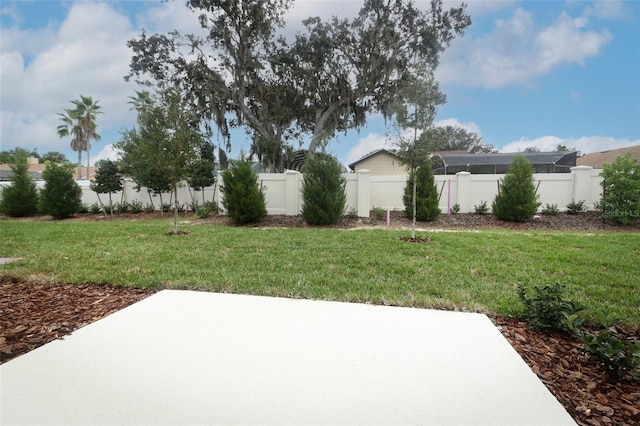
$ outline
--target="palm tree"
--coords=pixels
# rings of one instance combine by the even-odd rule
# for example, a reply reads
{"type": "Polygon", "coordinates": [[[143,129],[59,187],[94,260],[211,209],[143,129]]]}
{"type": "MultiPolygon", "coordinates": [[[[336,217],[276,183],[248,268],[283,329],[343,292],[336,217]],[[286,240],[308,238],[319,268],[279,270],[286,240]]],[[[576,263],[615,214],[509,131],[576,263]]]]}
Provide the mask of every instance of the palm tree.
{"type": "Polygon", "coordinates": [[[96,134],[97,125],[95,121],[96,115],[101,113],[98,101],[93,101],[92,97],[80,95],[80,99],[71,101],[75,108],[73,109],[65,109],[65,114],[59,114],[63,123],[58,126],[57,130],[59,137],[72,136],[71,147],[73,150],[78,152],[78,178],[81,179],[81,151],[87,151],[87,179],[89,179],[90,153],[90,140],[100,140],[100,135],[96,134]]]}
{"type": "Polygon", "coordinates": [[[140,124],[142,121],[144,116],[148,113],[150,108],[152,107],[154,103],[149,91],[135,91],[136,95],[135,97],[131,96],[128,98],[132,100],[128,102],[133,107],[129,109],[138,111],[137,122],[140,124]]]}
{"type": "Polygon", "coordinates": [[[64,114],[59,113],[60,119],[63,123],[57,127],[57,132],[60,137],[73,136],[70,145],[71,149],[78,152],[78,160],[77,164],[78,168],[77,174],[77,178],[81,180],[81,156],[83,148],[79,135],[79,128],[74,124],[76,123],[74,110],[66,109],[64,114]]]}

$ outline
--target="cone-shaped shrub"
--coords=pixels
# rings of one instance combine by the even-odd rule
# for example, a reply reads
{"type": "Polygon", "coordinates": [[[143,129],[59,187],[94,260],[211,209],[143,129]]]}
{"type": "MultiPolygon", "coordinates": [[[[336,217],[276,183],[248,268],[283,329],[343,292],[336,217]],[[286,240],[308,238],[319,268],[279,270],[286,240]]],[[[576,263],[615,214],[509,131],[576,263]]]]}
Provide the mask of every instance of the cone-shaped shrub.
{"type": "Polygon", "coordinates": [[[51,215],[55,219],[65,219],[78,212],[82,206],[81,198],[82,190],[73,178],[73,171],[66,165],[57,165],[53,163],[48,163],[46,168],[43,173],[43,177],[45,184],[40,194],[40,211],[45,214],[51,215]]]}
{"type": "Polygon", "coordinates": [[[16,217],[30,216],[38,212],[38,194],[35,183],[28,173],[28,165],[26,159],[19,158],[16,164],[10,166],[12,171],[11,181],[13,185],[3,188],[0,203],[0,212],[9,216],[16,217]]]}
{"type": "Polygon", "coordinates": [[[516,155],[513,160],[509,168],[508,172],[501,181],[499,193],[495,198],[492,204],[492,212],[499,220],[514,222],[522,222],[528,220],[536,213],[540,203],[536,194],[533,176],[533,169],[530,162],[522,155],[516,155]]]}
{"type": "MultiPolygon", "coordinates": [[[[438,192],[432,170],[431,162],[428,162],[418,168],[415,174],[417,176],[416,187],[416,221],[432,221],[438,218],[441,212],[439,207],[438,192]]],[[[414,173],[410,172],[404,191],[403,201],[405,208],[405,212],[408,218],[413,218],[413,185],[414,173]]]]}
{"type": "Polygon", "coordinates": [[[231,164],[230,168],[224,170],[222,174],[223,184],[220,188],[223,194],[222,204],[225,209],[236,225],[237,224],[256,223],[266,216],[267,212],[266,207],[265,197],[258,184],[258,177],[251,167],[251,163],[247,161],[236,161],[231,164]]]}
{"type": "Polygon", "coordinates": [[[312,225],[334,225],[343,214],[346,202],[345,186],[347,181],[342,174],[342,169],[340,164],[333,156],[316,154],[312,160],[308,160],[304,166],[303,199],[302,216],[305,222],[312,225]]]}

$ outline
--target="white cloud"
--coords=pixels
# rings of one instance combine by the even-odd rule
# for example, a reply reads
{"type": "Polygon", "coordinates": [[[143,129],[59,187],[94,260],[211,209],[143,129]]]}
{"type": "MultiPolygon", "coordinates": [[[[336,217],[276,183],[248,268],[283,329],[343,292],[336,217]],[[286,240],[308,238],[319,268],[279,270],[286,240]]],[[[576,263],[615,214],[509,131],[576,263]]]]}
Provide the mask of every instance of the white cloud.
{"type": "MultiPolygon", "coordinates": [[[[517,2],[517,0],[493,0],[489,1],[485,0],[467,0],[463,2],[468,4],[466,10],[472,17],[476,17],[501,11],[503,10],[512,8],[517,2]]],[[[443,3],[444,8],[458,7],[463,1],[457,0],[444,0],[443,3]]],[[[428,4],[428,2],[424,1],[418,3],[418,4],[423,3],[428,4]]]]}
{"type": "Polygon", "coordinates": [[[347,163],[352,163],[358,160],[370,152],[381,149],[390,149],[394,148],[394,141],[387,136],[376,133],[369,133],[365,136],[359,138],[357,144],[348,151],[346,158],[347,163]]]}
{"type": "Polygon", "coordinates": [[[476,123],[472,122],[464,123],[460,122],[457,118],[450,118],[446,119],[438,120],[434,123],[435,126],[442,127],[450,126],[457,127],[461,128],[469,132],[473,132],[480,136],[482,135],[480,128],[476,123]]]}
{"type": "Polygon", "coordinates": [[[527,148],[537,148],[541,151],[554,151],[558,145],[563,145],[569,148],[573,148],[584,154],[603,151],[637,145],[640,145],[640,139],[632,140],[625,138],[620,139],[604,136],[585,136],[577,138],[562,138],[555,136],[544,136],[534,139],[528,139],[524,138],[507,144],[502,147],[501,152],[520,152],[527,148]]]}
{"type": "Polygon", "coordinates": [[[451,46],[443,55],[441,64],[436,73],[438,79],[443,85],[456,83],[469,87],[499,88],[516,85],[529,85],[535,78],[548,73],[554,69],[567,64],[584,65],[586,59],[599,55],[605,45],[612,40],[611,34],[605,29],[598,30],[590,29],[590,23],[585,15],[573,18],[564,12],[549,26],[539,28],[532,13],[522,8],[516,8],[508,19],[499,19],[495,21],[493,30],[480,37],[473,39],[468,36],[454,40],[451,46]]]}
{"type": "Polygon", "coordinates": [[[92,159],[92,162],[97,162],[101,160],[107,160],[116,161],[120,158],[122,151],[117,149],[111,144],[107,144],[96,154],[94,159],[92,159]]]}
{"type": "Polygon", "coordinates": [[[598,55],[603,46],[611,41],[612,37],[608,30],[603,30],[598,33],[591,31],[583,31],[587,24],[586,18],[572,18],[563,13],[553,26],[547,28],[538,34],[534,43],[537,55],[536,68],[537,74],[543,74],[560,65],[570,63],[575,63],[583,65],[586,58],[598,55]]]}
{"type": "Polygon", "coordinates": [[[17,146],[28,148],[38,147],[39,152],[68,150],[69,141],[57,137],[58,113],[71,106],[70,101],[84,95],[99,101],[104,114],[98,116],[98,131],[103,137],[104,142],[93,142],[94,149],[99,149],[105,141],[110,143],[122,126],[131,126],[135,121],[135,113],[130,112],[126,102],[135,89],[133,84],[124,82],[123,76],[127,73],[130,57],[130,52],[125,42],[136,35],[129,20],[106,3],[78,2],[71,6],[66,17],[57,27],[51,24],[39,29],[10,28],[3,32],[0,78],[2,84],[1,125],[2,149],[10,149],[17,146]],[[22,36],[26,37],[24,44],[18,41],[22,36]],[[39,45],[34,40],[39,37],[43,37],[39,45]]]}
{"type": "Polygon", "coordinates": [[[585,9],[585,16],[594,16],[601,19],[615,20],[622,19],[629,19],[632,13],[629,7],[621,0],[608,0],[602,1],[594,1],[590,6],[585,9]]]}
{"type": "Polygon", "coordinates": [[[185,6],[185,1],[172,1],[160,3],[156,6],[145,10],[144,14],[138,15],[137,20],[138,27],[142,28],[150,34],[157,33],[165,34],[170,32],[176,30],[182,34],[199,34],[202,30],[198,19],[199,13],[195,13],[185,6]]]}

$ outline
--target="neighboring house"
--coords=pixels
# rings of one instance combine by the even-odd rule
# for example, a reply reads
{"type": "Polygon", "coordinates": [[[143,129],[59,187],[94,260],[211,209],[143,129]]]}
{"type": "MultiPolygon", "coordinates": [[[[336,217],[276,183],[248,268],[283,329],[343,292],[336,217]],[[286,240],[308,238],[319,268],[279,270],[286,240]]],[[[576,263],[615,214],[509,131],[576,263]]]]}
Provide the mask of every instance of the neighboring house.
{"type": "Polygon", "coordinates": [[[397,155],[391,151],[383,149],[379,149],[368,154],[355,162],[350,164],[349,167],[352,171],[356,172],[360,170],[369,170],[372,175],[406,175],[409,169],[402,163],[397,155]]]}
{"type": "Polygon", "coordinates": [[[518,154],[524,155],[532,165],[535,173],[570,173],[572,167],[576,166],[577,151],[563,151],[558,152],[513,153],[462,153],[458,152],[448,153],[435,153],[432,158],[434,173],[440,175],[449,175],[464,171],[476,174],[502,174],[506,173],[514,157],[518,154]]]}
{"type": "MultiPolygon", "coordinates": [[[[46,166],[45,164],[32,163],[31,162],[27,165],[29,166],[28,171],[29,175],[35,180],[42,180],[42,172],[45,170],[46,166]]],[[[9,164],[0,164],[0,181],[9,181],[13,173],[9,164]]],[[[91,167],[89,168],[91,180],[93,180],[96,171],[96,167],[91,167]]],[[[82,166],[81,170],[83,178],[86,180],[86,174],[87,170],[86,166],[82,166]]],[[[74,165],[73,172],[75,177],[77,173],[77,165],[74,165]]]]}
{"type": "Polygon", "coordinates": [[[615,162],[618,156],[622,156],[631,151],[632,158],[637,159],[640,163],[640,145],[639,145],[629,147],[587,154],[577,159],[577,165],[591,166],[594,168],[602,169],[604,164],[615,162]]]}

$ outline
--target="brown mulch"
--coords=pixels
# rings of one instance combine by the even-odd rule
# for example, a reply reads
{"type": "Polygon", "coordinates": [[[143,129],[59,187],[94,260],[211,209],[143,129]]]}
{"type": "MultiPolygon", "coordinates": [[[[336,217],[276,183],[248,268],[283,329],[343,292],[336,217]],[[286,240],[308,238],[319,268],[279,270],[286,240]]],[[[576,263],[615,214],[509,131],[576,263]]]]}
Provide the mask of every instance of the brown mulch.
{"type": "Polygon", "coordinates": [[[54,340],[58,339],[80,328],[147,297],[156,291],[149,289],[140,289],[103,285],[70,285],[27,282],[14,282],[6,280],[0,282],[0,362],[3,363],[54,340]]]}
{"type": "MultiPolygon", "coordinates": [[[[500,221],[491,214],[480,215],[468,214],[440,215],[435,221],[427,222],[417,222],[416,229],[420,230],[441,229],[483,229],[492,228],[518,230],[559,231],[640,231],[640,222],[626,226],[616,225],[610,222],[605,222],[602,218],[602,213],[593,211],[572,215],[561,213],[554,216],[540,215],[536,219],[521,223],[513,223],[500,221]]],[[[332,228],[348,229],[369,228],[387,228],[385,214],[378,218],[373,211],[369,218],[363,218],[344,216],[332,228]]],[[[300,216],[269,215],[258,224],[248,225],[254,227],[274,227],[297,228],[309,227],[300,216]]],[[[395,229],[411,229],[412,223],[402,211],[391,211],[389,227],[395,229]]],[[[232,220],[225,216],[215,216],[210,218],[196,220],[192,223],[211,223],[215,224],[233,226],[232,220]]]]}
{"type": "MultiPolygon", "coordinates": [[[[521,320],[496,317],[494,321],[505,337],[579,425],[640,425],[640,381],[629,378],[618,380],[609,373],[608,369],[589,354],[584,352],[580,341],[560,332],[537,331],[521,320]]],[[[70,285],[33,282],[16,282],[0,279],[0,362],[4,363],[53,340],[61,338],[77,329],[152,295],[156,290],[100,285],[70,285]]],[[[484,228],[503,228],[525,230],[640,231],[640,224],[622,227],[603,222],[599,213],[589,212],[578,215],[541,216],[538,221],[519,224],[510,224],[498,221],[491,215],[443,215],[435,222],[417,224],[418,229],[461,228],[465,229],[484,228]]],[[[369,218],[344,217],[335,227],[345,229],[372,228],[386,228],[386,217],[378,218],[373,215],[369,218]]],[[[254,227],[307,227],[299,216],[269,216],[254,227]]],[[[191,215],[182,215],[181,220],[191,225],[221,224],[230,225],[229,218],[217,216],[207,219],[196,219],[191,215]]],[[[411,230],[411,222],[400,212],[391,212],[391,228],[411,230]]],[[[81,215],[70,220],[113,220],[99,216],[81,215]]],[[[118,220],[139,220],[151,215],[120,215],[118,220]]],[[[618,330],[640,341],[640,329],[632,330],[618,330]]],[[[34,220],[48,220],[41,217],[34,220]]]]}
{"type": "MultiPolygon", "coordinates": [[[[640,381],[629,377],[619,380],[602,364],[590,354],[583,351],[581,342],[564,333],[555,331],[537,331],[523,321],[516,319],[507,319],[498,316],[494,320],[501,332],[534,372],[561,403],[579,425],[640,425],[640,381]]],[[[618,332],[628,338],[640,340],[640,330],[627,330],[619,329],[618,332]]]]}

